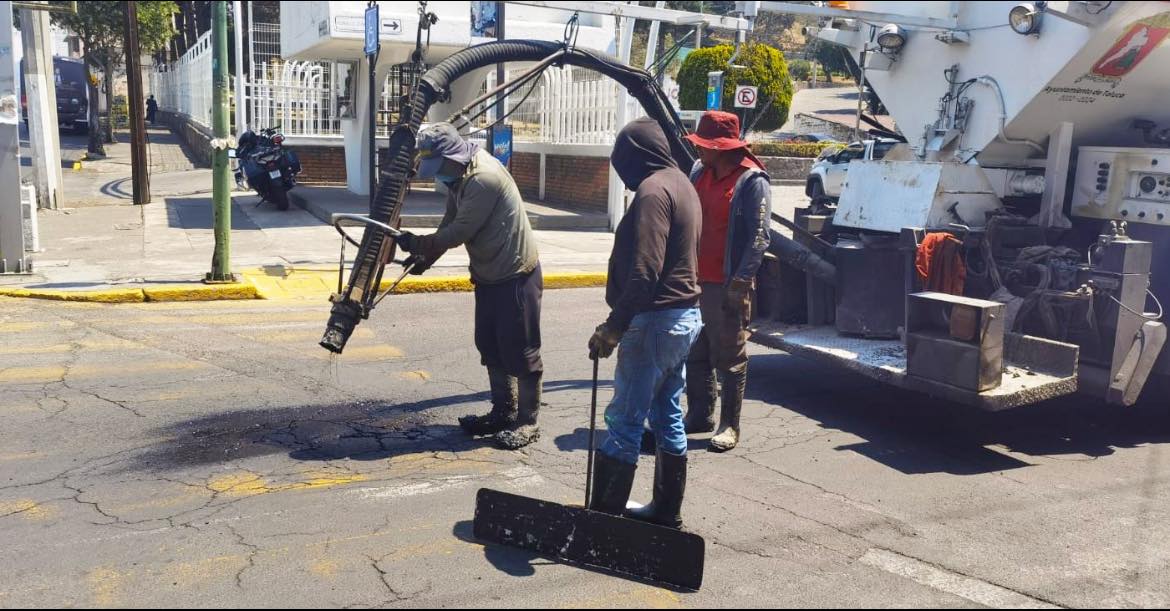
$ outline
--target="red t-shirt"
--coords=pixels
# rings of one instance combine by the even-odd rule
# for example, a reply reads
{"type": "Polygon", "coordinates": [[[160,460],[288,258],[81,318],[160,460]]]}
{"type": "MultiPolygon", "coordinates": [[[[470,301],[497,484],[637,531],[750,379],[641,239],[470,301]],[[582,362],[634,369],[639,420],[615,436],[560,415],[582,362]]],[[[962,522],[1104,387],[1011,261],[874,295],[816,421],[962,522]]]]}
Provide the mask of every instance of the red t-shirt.
{"type": "Polygon", "coordinates": [[[745,156],[738,167],[722,178],[717,178],[713,169],[705,168],[696,182],[695,187],[700,199],[702,210],[702,227],[699,244],[698,279],[700,283],[722,283],[726,280],[724,269],[731,201],[737,181],[745,170],[756,166],[750,157],[745,156]]]}

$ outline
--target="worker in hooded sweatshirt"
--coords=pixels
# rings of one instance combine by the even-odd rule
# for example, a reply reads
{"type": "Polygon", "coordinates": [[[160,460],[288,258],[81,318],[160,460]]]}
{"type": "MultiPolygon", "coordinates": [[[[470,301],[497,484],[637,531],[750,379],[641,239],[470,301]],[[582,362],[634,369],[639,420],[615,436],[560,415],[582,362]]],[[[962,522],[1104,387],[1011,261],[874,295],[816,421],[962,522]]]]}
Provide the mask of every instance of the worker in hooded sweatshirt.
{"type": "Polygon", "coordinates": [[[463,138],[451,124],[439,123],[420,131],[417,146],[420,158],[417,176],[443,182],[448,190],[446,213],[436,232],[422,237],[403,231],[396,244],[424,262],[411,268],[414,273],[420,273],[450,248],[465,244],[470,260],[470,272],[475,288],[475,343],[489,377],[492,407],[487,415],[469,415],[459,419],[460,426],[470,435],[494,435],[497,444],[506,449],[518,449],[539,440],[537,421],[541,400],[543,368],[541,356],[540,316],[543,282],[535,238],[518,188],[506,168],[489,153],[463,138]]]}
{"type": "Polygon", "coordinates": [[[686,357],[702,326],[698,307],[697,254],[701,214],[696,190],[672,157],[668,141],[660,126],[651,119],[638,119],[618,133],[610,163],[634,198],[618,227],[609,263],[606,300],[612,311],[588,341],[591,358],[605,358],[618,349],[613,397],[604,414],[609,434],[596,456],[590,509],[622,515],[629,497],[640,449],[643,424],[648,420],[658,440],[652,503],[631,512],[630,516],[679,529],[687,469],[687,444],[680,401],[685,385],[686,357]]]}

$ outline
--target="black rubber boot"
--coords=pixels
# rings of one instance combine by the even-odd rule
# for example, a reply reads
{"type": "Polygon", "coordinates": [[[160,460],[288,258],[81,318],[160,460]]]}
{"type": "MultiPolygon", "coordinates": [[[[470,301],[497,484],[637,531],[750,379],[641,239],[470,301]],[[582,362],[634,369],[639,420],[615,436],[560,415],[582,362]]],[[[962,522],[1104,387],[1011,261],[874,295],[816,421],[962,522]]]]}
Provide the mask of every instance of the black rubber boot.
{"type": "Polygon", "coordinates": [[[719,429],[717,434],[710,440],[709,451],[724,452],[736,448],[740,438],[740,420],[747,376],[747,363],[733,369],[723,371],[722,403],[719,429]]]}
{"type": "Polygon", "coordinates": [[[614,515],[623,515],[626,509],[626,504],[629,498],[637,465],[625,463],[610,457],[601,451],[595,452],[592,488],[589,509],[614,515]]]}
{"type": "Polygon", "coordinates": [[[705,433],[715,431],[714,406],[717,399],[718,389],[715,372],[706,363],[688,362],[686,379],[687,412],[684,418],[684,425],[687,434],[705,433]]]}
{"type": "Polygon", "coordinates": [[[517,378],[508,375],[502,368],[488,368],[492,405],[491,411],[485,415],[469,415],[459,418],[459,424],[464,431],[473,436],[492,435],[504,430],[517,426],[517,378]]]}
{"type": "Polygon", "coordinates": [[[653,490],[653,500],[642,508],[630,510],[627,514],[632,518],[677,529],[682,528],[681,508],[684,496],[687,471],[687,455],[675,455],[660,451],[656,455],[655,475],[653,490]]]}
{"type": "Polygon", "coordinates": [[[536,442],[540,437],[540,433],[537,423],[542,397],[542,372],[537,372],[518,378],[518,412],[515,425],[497,433],[495,437],[497,443],[502,449],[516,450],[536,442]]]}

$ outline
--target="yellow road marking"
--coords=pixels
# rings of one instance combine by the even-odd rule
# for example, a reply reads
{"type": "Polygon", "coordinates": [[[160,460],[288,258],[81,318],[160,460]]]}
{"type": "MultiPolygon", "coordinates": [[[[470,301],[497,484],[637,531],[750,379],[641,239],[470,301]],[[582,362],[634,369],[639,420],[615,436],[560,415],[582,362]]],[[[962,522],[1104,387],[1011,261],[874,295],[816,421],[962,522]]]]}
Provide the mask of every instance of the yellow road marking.
{"type": "Polygon", "coordinates": [[[69,321],[55,321],[51,322],[37,321],[22,322],[0,322],[0,334],[5,334],[47,329],[51,328],[58,329],[63,329],[76,327],[76,323],[69,321]]]}
{"type": "Polygon", "coordinates": [[[331,559],[322,559],[313,563],[310,567],[310,572],[320,577],[327,578],[331,578],[335,576],[340,567],[339,563],[331,559]]]}
{"type": "Polygon", "coordinates": [[[347,473],[314,472],[303,474],[306,479],[285,483],[273,482],[260,475],[245,471],[214,476],[208,482],[207,487],[218,493],[236,496],[249,496],[276,492],[319,489],[339,486],[368,480],[368,476],[361,474],[347,473]]]}
{"type": "Polygon", "coordinates": [[[429,372],[421,370],[414,370],[416,371],[401,372],[397,375],[403,379],[426,382],[430,380],[432,376],[429,372]]]}
{"type": "Polygon", "coordinates": [[[57,512],[55,508],[38,503],[31,499],[20,499],[13,501],[0,501],[0,516],[17,516],[27,520],[40,521],[48,520],[55,516],[57,512]]]}
{"type": "MultiPolygon", "coordinates": [[[[73,366],[68,371],[70,377],[101,377],[138,374],[161,371],[190,370],[210,368],[209,364],[196,361],[164,361],[160,362],[152,362],[73,366]]],[[[8,368],[0,371],[0,383],[44,383],[62,380],[66,373],[66,368],[58,365],[51,366],[25,366],[8,368]]]]}
{"type": "Polygon", "coordinates": [[[95,606],[108,607],[118,606],[118,601],[120,597],[120,588],[123,577],[121,573],[107,567],[97,567],[86,576],[86,580],[92,593],[95,606]]]}

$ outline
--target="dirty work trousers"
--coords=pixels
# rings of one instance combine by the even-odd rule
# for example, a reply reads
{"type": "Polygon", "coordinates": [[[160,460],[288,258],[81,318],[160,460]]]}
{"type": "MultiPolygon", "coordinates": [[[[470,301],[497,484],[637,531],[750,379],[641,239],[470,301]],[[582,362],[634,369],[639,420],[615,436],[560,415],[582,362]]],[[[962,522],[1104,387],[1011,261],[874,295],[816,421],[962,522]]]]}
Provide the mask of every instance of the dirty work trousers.
{"type": "Polygon", "coordinates": [[[541,267],[538,263],[533,271],[496,284],[475,284],[475,344],[481,356],[481,363],[488,368],[500,368],[512,376],[520,377],[543,371],[541,352],[540,314],[543,289],[543,279],[541,267]]]}
{"type": "Polygon", "coordinates": [[[734,311],[729,311],[724,308],[727,290],[721,283],[701,283],[700,307],[703,321],[703,328],[687,359],[692,374],[704,374],[713,370],[729,370],[747,363],[746,343],[749,336],[747,329],[751,315],[751,303],[750,292],[745,293],[742,301],[738,302],[734,311]]]}
{"type": "Polygon", "coordinates": [[[693,307],[640,313],[635,317],[619,343],[614,384],[614,397],[604,413],[609,435],[599,449],[609,457],[630,464],[636,464],[640,449],[643,426],[647,418],[661,450],[676,455],[685,455],[687,444],[680,400],[685,386],[686,358],[702,326],[699,309],[693,307]]]}

